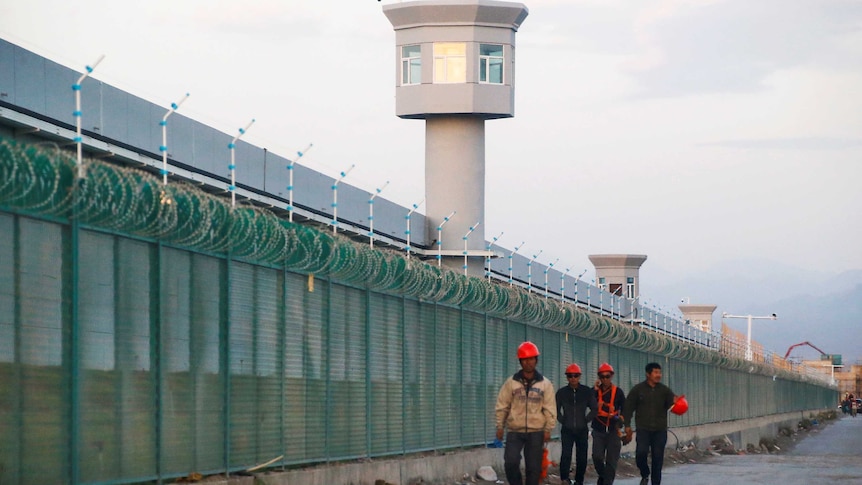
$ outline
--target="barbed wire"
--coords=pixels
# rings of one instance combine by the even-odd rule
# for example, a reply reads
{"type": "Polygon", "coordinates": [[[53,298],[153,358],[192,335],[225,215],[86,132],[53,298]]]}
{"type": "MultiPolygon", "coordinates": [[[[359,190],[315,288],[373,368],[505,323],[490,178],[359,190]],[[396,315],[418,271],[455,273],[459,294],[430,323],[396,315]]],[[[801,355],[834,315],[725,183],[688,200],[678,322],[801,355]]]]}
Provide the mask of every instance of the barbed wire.
{"type": "Polygon", "coordinates": [[[777,376],[792,380],[824,380],[803,367],[790,365],[759,353],[756,361],[744,360],[745,345],[728,336],[713,347],[698,345],[643,327],[615,320],[558,300],[545,298],[520,287],[474,277],[405,257],[402,252],[357,243],[345,237],[281,219],[268,210],[247,203],[232,207],[229,200],[184,183],[162,184],[159,178],[146,172],[93,159],[86,160],[83,178],[76,177],[75,159],[58,148],[20,144],[0,137],[0,205],[26,213],[63,219],[76,219],[81,223],[122,233],[159,240],[194,250],[226,254],[242,260],[279,266],[291,271],[318,275],[379,291],[455,306],[531,325],[567,332],[576,336],[683,360],[730,369],[777,376]]]}

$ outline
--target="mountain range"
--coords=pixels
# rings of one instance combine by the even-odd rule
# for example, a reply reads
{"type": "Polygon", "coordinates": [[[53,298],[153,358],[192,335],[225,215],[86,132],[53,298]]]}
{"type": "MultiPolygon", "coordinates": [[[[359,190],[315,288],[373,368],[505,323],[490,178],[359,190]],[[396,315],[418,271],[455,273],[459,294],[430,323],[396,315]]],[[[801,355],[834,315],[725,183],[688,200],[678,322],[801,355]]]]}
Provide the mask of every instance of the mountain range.
{"type": "MultiPolygon", "coordinates": [[[[752,320],[752,339],[763,344],[765,348],[783,356],[790,346],[802,342],[809,342],[827,354],[841,354],[843,365],[862,363],[862,268],[836,273],[807,270],[772,261],[758,259],[728,261],[715,265],[697,273],[679,278],[679,274],[645,267],[640,271],[642,300],[659,302],[664,306],[684,303],[717,305],[713,318],[713,329],[721,330],[722,314],[767,316],[773,313],[779,315],[777,320],[752,320]]],[[[789,356],[808,360],[818,360],[821,353],[808,346],[799,346],[789,356]]],[[[747,330],[747,319],[727,319],[723,321],[744,334],[747,330]]]]}

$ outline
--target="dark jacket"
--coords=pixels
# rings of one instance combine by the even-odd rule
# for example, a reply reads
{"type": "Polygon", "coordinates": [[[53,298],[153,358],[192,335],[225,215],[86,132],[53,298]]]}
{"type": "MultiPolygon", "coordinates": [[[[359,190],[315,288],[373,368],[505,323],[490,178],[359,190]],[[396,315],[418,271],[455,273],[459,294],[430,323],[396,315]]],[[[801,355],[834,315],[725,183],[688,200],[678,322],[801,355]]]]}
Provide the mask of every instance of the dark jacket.
{"type": "Polygon", "coordinates": [[[598,410],[602,410],[615,416],[609,418],[601,417],[598,413],[592,423],[593,430],[603,432],[607,432],[610,430],[618,429],[622,424],[622,413],[626,397],[621,387],[617,387],[614,397],[613,407],[611,409],[610,402],[612,391],[602,392],[602,402],[598,402],[598,389],[593,389],[597,399],[598,410]],[[609,427],[605,424],[609,421],[609,427]]]}
{"type": "Polygon", "coordinates": [[[668,429],[668,419],[667,414],[669,409],[673,404],[674,392],[667,386],[659,382],[655,387],[649,386],[645,380],[632,388],[626,399],[623,410],[624,425],[630,427],[633,414],[637,423],[637,429],[647,431],[659,431],[668,429]]]}
{"type": "Polygon", "coordinates": [[[561,387],[556,394],[557,420],[561,423],[562,427],[572,431],[581,431],[587,429],[587,424],[594,419],[597,411],[597,405],[595,393],[592,388],[579,384],[575,390],[568,385],[561,387]],[[589,413],[586,412],[589,407],[589,413]]]}

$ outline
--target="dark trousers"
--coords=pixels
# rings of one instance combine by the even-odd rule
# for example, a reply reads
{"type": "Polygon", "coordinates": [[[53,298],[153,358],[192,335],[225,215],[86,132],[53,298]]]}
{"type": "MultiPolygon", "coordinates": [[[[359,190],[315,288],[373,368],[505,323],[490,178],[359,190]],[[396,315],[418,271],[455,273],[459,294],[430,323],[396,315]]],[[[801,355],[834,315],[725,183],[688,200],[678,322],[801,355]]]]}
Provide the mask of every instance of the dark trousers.
{"type": "Polygon", "coordinates": [[[593,440],[592,459],[597,473],[601,481],[604,485],[612,485],[614,482],[622,445],[620,436],[615,428],[610,428],[607,432],[603,431],[593,430],[592,434],[593,440]]]}
{"type": "Polygon", "coordinates": [[[667,441],[667,430],[651,431],[642,430],[638,429],[636,433],[636,463],[642,478],[650,477],[651,485],[660,485],[661,481],[661,473],[663,462],[665,448],[667,441]],[[651,462],[652,471],[647,463],[647,456],[651,452],[652,458],[651,462]]]}
{"type": "Polygon", "coordinates": [[[575,470],[575,482],[582,484],[587,466],[588,428],[576,431],[565,428],[561,428],[561,433],[562,449],[560,461],[560,476],[562,480],[568,479],[572,460],[572,449],[574,445],[576,451],[575,470]]]}
{"type": "Polygon", "coordinates": [[[544,437],[544,431],[525,433],[513,432],[507,432],[504,454],[504,467],[507,479],[510,485],[538,485],[541,472],[541,466],[544,437]],[[521,451],[523,450],[526,480],[522,482],[522,477],[520,469],[521,451]]]}

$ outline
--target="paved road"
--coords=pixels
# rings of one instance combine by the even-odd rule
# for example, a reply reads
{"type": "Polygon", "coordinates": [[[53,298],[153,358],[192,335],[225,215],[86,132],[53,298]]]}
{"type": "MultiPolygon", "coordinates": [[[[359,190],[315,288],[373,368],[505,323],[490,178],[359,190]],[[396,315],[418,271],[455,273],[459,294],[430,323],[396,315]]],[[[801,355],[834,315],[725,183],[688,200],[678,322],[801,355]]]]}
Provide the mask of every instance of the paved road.
{"type": "MultiPolygon", "coordinates": [[[[852,418],[847,416],[819,431],[811,434],[798,443],[790,453],[775,455],[746,455],[717,457],[707,463],[674,466],[663,471],[663,485],[683,484],[692,485],[780,484],[787,485],[839,484],[843,485],[862,484],[862,416],[852,418]]],[[[637,485],[641,478],[617,479],[615,485],[637,485]]]]}

